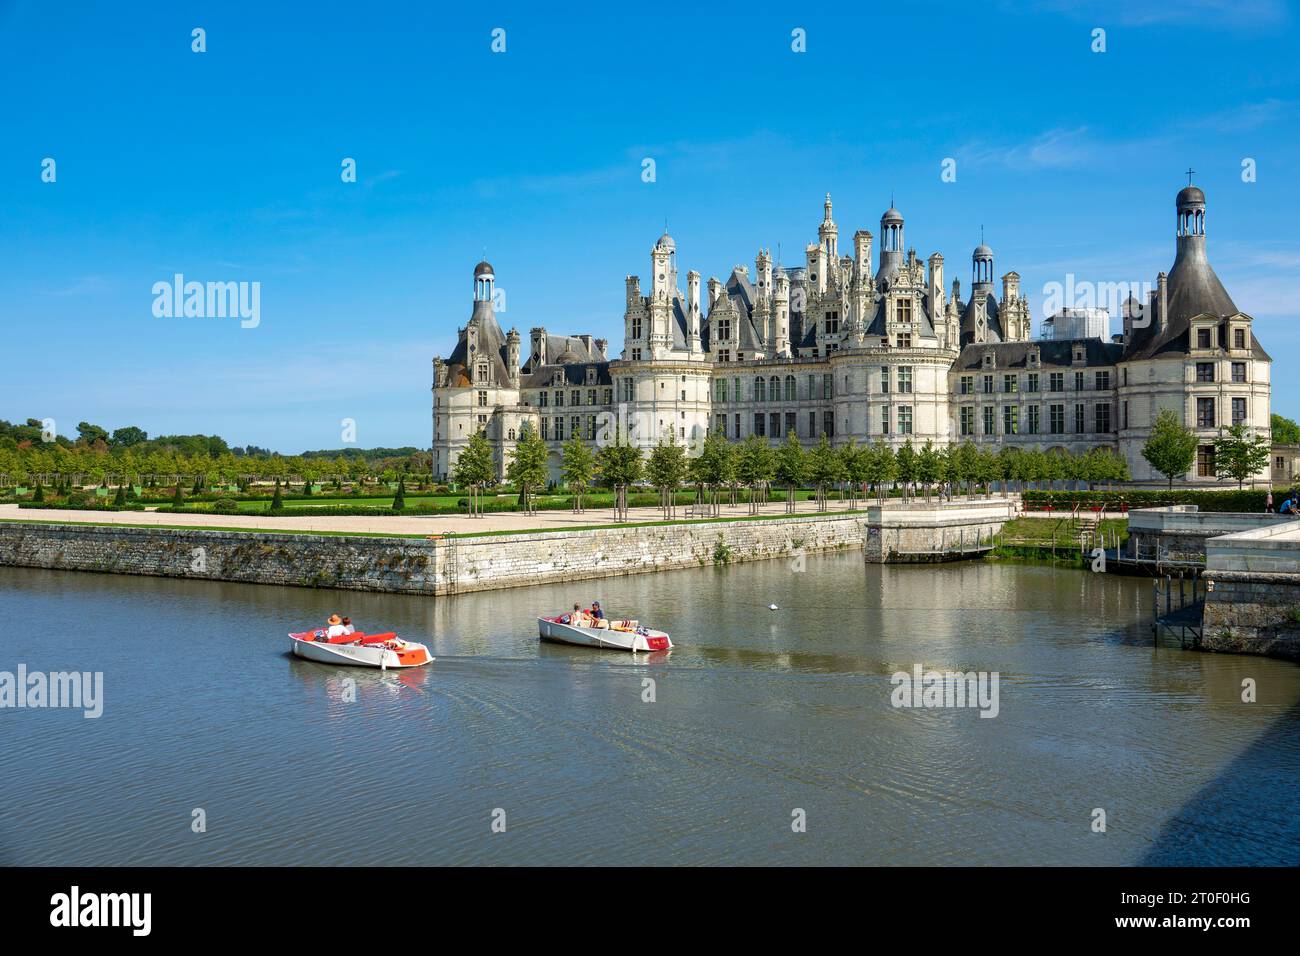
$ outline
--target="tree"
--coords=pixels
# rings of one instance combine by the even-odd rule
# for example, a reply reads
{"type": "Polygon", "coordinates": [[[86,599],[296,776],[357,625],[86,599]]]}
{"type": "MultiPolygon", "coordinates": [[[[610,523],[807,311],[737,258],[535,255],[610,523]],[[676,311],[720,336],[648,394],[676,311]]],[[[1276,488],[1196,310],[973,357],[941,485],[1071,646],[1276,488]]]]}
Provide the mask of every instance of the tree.
{"type": "Polygon", "coordinates": [[[102,441],[107,442],[109,435],[105,429],[99,426],[83,421],[78,424],[77,429],[80,441],[88,445],[92,445],[97,441],[102,441]]]}
{"type": "Polygon", "coordinates": [[[850,439],[849,443],[840,448],[840,456],[849,487],[850,507],[855,507],[859,490],[862,486],[871,480],[871,466],[872,452],[870,447],[859,447],[854,439],[850,439]]]}
{"type": "Polygon", "coordinates": [[[735,479],[737,457],[730,443],[717,432],[708,435],[703,444],[700,455],[691,462],[692,474],[695,480],[712,491],[711,510],[714,515],[719,514],[719,488],[735,479]]]}
{"type": "Polygon", "coordinates": [[[916,465],[916,480],[924,487],[927,504],[931,501],[931,487],[942,479],[942,461],[940,453],[934,449],[932,441],[927,440],[918,453],[916,465]]]}
{"type": "Polygon", "coordinates": [[[807,469],[806,455],[794,432],[789,432],[785,443],[776,453],[774,467],[775,479],[787,487],[787,513],[795,513],[796,488],[806,479],[807,469]]]}
{"type": "Polygon", "coordinates": [[[646,477],[650,484],[660,491],[660,503],[666,519],[672,518],[675,514],[676,493],[688,473],[688,464],[683,446],[677,444],[674,435],[670,432],[666,443],[662,438],[651,452],[645,469],[646,477]]]}
{"type": "Polygon", "coordinates": [[[1300,445],[1300,424],[1293,420],[1273,412],[1271,419],[1272,442],[1276,444],[1300,445]]]}
{"type": "Polygon", "coordinates": [[[817,511],[826,511],[826,486],[842,479],[844,473],[842,459],[831,446],[827,437],[824,433],[808,457],[808,474],[817,491],[817,511]]]}
{"type": "Polygon", "coordinates": [[[453,473],[453,482],[468,489],[468,512],[474,516],[482,516],[480,496],[482,488],[494,480],[496,474],[491,446],[483,432],[479,431],[472,435],[458,457],[453,473]]]}
{"type": "Polygon", "coordinates": [[[1238,480],[1239,490],[1243,487],[1244,481],[1267,469],[1270,463],[1271,443],[1267,437],[1256,434],[1246,425],[1238,424],[1227,427],[1226,436],[1220,429],[1220,436],[1214,440],[1216,477],[1238,480]]]}
{"type": "Polygon", "coordinates": [[[394,499],[390,508],[395,511],[401,511],[405,509],[405,487],[404,478],[399,480],[394,499]]]}
{"type": "Polygon", "coordinates": [[[281,487],[278,478],[275,484],[273,499],[270,508],[273,511],[278,511],[283,509],[283,503],[281,487]]]}
{"type": "Polygon", "coordinates": [[[1197,437],[1192,431],[1183,425],[1178,415],[1171,410],[1166,409],[1159,412],[1148,439],[1142,450],[1143,457],[1155,470],[1165,476],[1171,490],[1174,478],[1186,474],[1195,459],[1197,447],[1197,437]]]}
{"type": "Polygon", "coordinates": [[[521,428],[507,471],[507,478],[520,489],[520,503],[527,513],[535,512],[532,492],[536,488],[545,486],[549,476],[548,463],[549,453],[545,442],[535,430],[530,422],[525,422],[521,428]]]}
{"type": "Polygon", "coordinates": [[[111,448],[125,448],[140,444],[148,440],[147,432],[135,426],[127,426],[113,431],[109,442],[111,448]]]}
{"type": "Polygon", "coordinates": [[[627,489],[641,478],[644,463],[641,449],[630,442],[616,429],[612,443],[601,448],[596,456],[596,469],[601,482],[614,491],[615,520],[626,520],[628,516],[627,489]]]}
{"type": "Polygon", "coordinates": [[[590,447],[577,435],[573,435],[563,446],[561,457],[561,477],[573,498],[573,509],[575,513],[583,511],[582,499],[595,477],[595,457],[590,447]]]}
{"type": "Polygon", "coordinates": [[[885,486],[898,476],[898,461],[893,449],[882,439],[868,449],[866,461],[866,476],[875,488],[878,503],[883,505],[885,496],[885,486]]]}
{"type": "Polygon", "coordinates": [[[184,503],[184,499],[181,485],[178,480],[176,485],[171,503],[172,507],[181,507],[184,503]]]}
{"type": "Polygon", "coordinates": [[[917,480],[917,456],[912,442],[909,436],[895,454],[897,479],[902,482],[904,498],[908,498],[909,486],[917,480]]]}

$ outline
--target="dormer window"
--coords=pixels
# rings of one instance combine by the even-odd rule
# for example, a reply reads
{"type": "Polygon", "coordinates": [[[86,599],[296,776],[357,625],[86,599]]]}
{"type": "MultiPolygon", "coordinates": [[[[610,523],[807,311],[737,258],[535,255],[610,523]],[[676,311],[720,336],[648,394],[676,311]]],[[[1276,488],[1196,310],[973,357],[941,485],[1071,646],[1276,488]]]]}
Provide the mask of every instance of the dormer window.
{"type": "Polygon", "coordinates": [[[1039,354],[1037,350],[1031,350],[1028,352],[1027,359],[1028,365],[1032,367],[1038,367],[1039,363],[1039,354]]]}
{"type": "Polygon", "coordinates": [[[987,368],[992,368],[994,365],[994,356],[990,351],[983,354],[983,365],[987,368]]]}

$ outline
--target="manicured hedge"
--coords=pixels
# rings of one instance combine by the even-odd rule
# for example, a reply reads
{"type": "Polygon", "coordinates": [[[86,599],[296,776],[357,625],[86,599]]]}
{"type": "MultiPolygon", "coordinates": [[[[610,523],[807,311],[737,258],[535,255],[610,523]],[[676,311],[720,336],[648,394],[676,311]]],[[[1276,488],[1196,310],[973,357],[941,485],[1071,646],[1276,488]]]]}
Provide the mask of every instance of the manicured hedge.
{"type": "MultiPolygon", "coordinates": [[[[1088,508],[1105,505],[1109,513],[1118,510],[1125,503],[1129,509],[1175,505],[1196,505],[1203,512],[1227,512],[1260,513],[1265,510],[1266,492],[1261,490],[1201,490],[1181,489],[1165,490],[1144,489],[1140,490],[1094,491],[1025,491],[1022,496],[1026,506],[1038,510],[1050,502],[1054,510],[1070,510],[1076,502],[1088,508]]],[[[1275,494],[1275,509],[1281,502],[1282,495],[1275,494]]]]}
{"type": "Polygon", "coordinates": [[[145,511],[144,506],[133,502],[122,505],[114,505],[110,503],[100,504],[81,504],[55,501],[37,502],[25,501],[17,503],[20,509],[39,510],[67,510],[90,511],[145,511]]]}

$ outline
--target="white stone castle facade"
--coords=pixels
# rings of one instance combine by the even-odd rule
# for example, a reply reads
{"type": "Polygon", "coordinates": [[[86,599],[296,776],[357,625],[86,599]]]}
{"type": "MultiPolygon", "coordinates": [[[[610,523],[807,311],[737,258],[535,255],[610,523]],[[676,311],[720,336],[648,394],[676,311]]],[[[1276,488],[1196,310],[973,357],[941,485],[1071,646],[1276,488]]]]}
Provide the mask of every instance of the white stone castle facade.
{"type": "Polygon", "coordinates": [[[446,478],[471,434],[482,430],[493,445],[501,475],[526,421],[550,444],[555,475],[561,446],[575,434],[589,442],[608,437],[614,421],[646,448],[670,436],[689,447],[714,430],[735,441],[756,433],[777,444],[792,434],[809,447],[825,435],[832,441],[999,445],[1070,449],[1111,448],[1125,456],[1135,480],[1157,479],[1140,454],[1158,411],[1172,408],[1202,441],[1189,480],[1214,481],[1213,441],[1222,426],[1242,422],[1266,434],[1270,423],[1270,358],[1254,338],[1251,317],[1237,309],[1210,266],[1205,251],[1205,196],[1191,185],[1177,195],[1176,259],[1143,306],[1129,300],[1122,337],[1031,339],[1030,309],[1015,271],[1002,275],[1000,296],[995,288],[992,250],[982,243],[972,253],[972,285],[965,300],[958,281],[945,290],[944,259],[936,252],[923,262],[904,243],[904,217],[892,207],[881,217],[879,251],[873,264],[873,234],[861,229],[853,235],[851,254],[841,254],[829,194],[815,244],[808,244],[803,267],[780,268],[765,248],[757,253],[753,270],[737,265],[724,281],[687,271],[683,295],[674,240],[666,233],[653,245],[648,288],[635,275],[627,277],[623,351],[611,360],[605,340],[532,328],[526,346],[516,329],[503,334],[494,310],[494,269],[483,261],[474,270],[474,310],[449,359],[433,359],[433,474],[446,478]]]}

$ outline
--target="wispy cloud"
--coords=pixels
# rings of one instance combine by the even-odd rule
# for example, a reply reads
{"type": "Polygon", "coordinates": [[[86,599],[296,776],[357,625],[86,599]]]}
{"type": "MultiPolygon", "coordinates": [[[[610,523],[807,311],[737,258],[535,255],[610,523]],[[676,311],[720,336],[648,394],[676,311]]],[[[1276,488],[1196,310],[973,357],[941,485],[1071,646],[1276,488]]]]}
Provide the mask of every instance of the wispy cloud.
{"type": "Polygon", "coordinates": [[[1289,19],[1289,10],[1282,0],[1135,0],[1039,0],[1029,5],[1031,9],[1068,16],[1073,19],[1102,25],[1111,24],[1134,27],[1168,25],[1208,27],[1218,29],[1251,30],[1278,25],[1289,19]]]}

